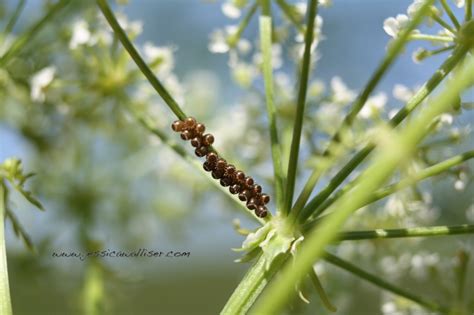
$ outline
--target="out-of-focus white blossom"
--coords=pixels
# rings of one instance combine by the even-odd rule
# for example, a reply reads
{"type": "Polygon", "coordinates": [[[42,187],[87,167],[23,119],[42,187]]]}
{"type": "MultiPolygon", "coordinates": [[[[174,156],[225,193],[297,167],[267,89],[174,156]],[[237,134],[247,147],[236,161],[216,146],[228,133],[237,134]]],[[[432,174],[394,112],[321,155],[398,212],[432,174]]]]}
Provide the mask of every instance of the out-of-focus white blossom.
{"type": "Polygon", "coordinates": [[[123,14],[118,12],[116,15],[117,20],[120,25],[126,32],[130,34],[130,36],[134,37],[142,33],[143,27],[143,22],[138,20],[136,21],[129,21],[126,15],[123,14]]]}
{"type": "Polygon", "coordinates": [[[45,98],[45,92],[46,88],[50,85],[54,78],[56,72],[56,68],[54,66],[50,66],[42,69],[33,75],[30,80],[31,90],[31,100],[38,102],[44,102],[45,98]]]}
{"type": "Polygon", "coordinates": [[[458,8],[461,8],[465,6],[465,0],[453,0],[455,4],[458,8]]]}
{"type": "Polygon", "coordinates": [[[174,67],[174,62],[173,47],[160,47],[156,46],[149,42],[146,42],[143,47],[144,56],[147,62],[158,69],[158,73],[161,75],[165,75],[170,74],[174,67]]]}
{"type": "Polygon", "coordinates": [[[258,70],[254,64],[248,63],[241,61],[235,53],[231,53],[229,60],[229,65],[231,69],[233,78],[241,87],[246,88],[250,87],[253,81],[258,75],[258,70]]]}
{"type": "Polygon", "coordinates": [[[393,89],[392,93],[395,98],[401,101],[406,102],[407,102],[413,97],[414,93],[407,87],[401,84],[396,84],[393,89]]]}
{"type": "Polygon", "coordinates": [[[91,33],[88,26],[87,22],[84,20],[79,20],[74,23],[72,29],[72,35],[69,44],[69,48],[72,49],[76,49],[79,45],[83,45],[88,43],[91,39],[91,33]]]}
{"type": "Polygon", "coordinates": [[[396,18],[392,17],[387,18],[384,22],[383,28],[386,33],[390,36],[392,37],[396,37],[401,30],[408,24],[409,20],[408,16],[403,14],[399,14],[395,17],[396,18]]]}
{"type": "Polygon", "coordinates": [[[381,92],[380,92],[370,97],[359,112],[360,117],[367,119],[377,117],[386,104],[387,102],[387,97],[385,93],[381,92]]]}
{"type": "Polygon", "coordinates": [[[217,29],[213,31],[210,35],[210,41],[208,45],[208,49],[213,53],[224,53],[228,52],[230,48],[229,41],[230,37],[236,34],[238,27],[234,25],[230,25],[225,27],[225,29],[217,29]]]}
{"type": "MultiPolygon", "coordinates": [[[[283,65],[282,52],[282,48],[280,44],[273,44],[271,50],[271,57],[272,67],[275,69],[279,69],[283,65]]],[[[263,61],[263,57],[261,53],[262,52],[257,52],[253,57],[253,62],[257,65],[261,65],[263,61]]]]}
{"type": "Polygon", "coordinates": [[[223,3],[221,7],[222,12],[228,17],[232,19],[236,19],[240,17],[241,16],[241,12],[240,8],[230,1],[226,1],[228,2],[223,3]]]}
{"type": "Polygon", "coordinates": [[[334,103],[342,104],[346,104],[351,102],[355,99],[356,95],[356,93],[348,88],[345,84],[340,77],[337,76],[332,78],[330,84],[333,95],[332,94],[334,103]]]}

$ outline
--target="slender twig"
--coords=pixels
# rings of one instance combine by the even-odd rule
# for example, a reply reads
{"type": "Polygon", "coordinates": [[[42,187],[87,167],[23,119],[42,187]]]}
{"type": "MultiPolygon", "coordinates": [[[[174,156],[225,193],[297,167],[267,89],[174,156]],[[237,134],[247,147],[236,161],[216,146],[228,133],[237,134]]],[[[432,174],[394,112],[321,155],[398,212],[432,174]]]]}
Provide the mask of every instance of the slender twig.
{"type": "Polygon", "coordinates": [[[23,9],[26,2],[26,0],[19,0],[15,9],[11,17],[6,25],[3,33],[6,35],[11,33],[14,27],[17,22],[20,15],[23,9]]]}
{"type": "Polygon", "coordinates": [[[0,67],[2,67],[26,45],[31,42],[34,37],[42,30],[55,15],[59,13],[60,10],[66,6],[70,0],[60,0],[59,2],[52,6],[44,16],[16,39],[9,48],[0,58],[0,67]]]}
{"type": "MultiPolygon", "coordinates": [[[[368,199],[365,205],[367,205],[384,198],[394,193],[430,177],[436,176],[465,161],[474,158],[474,151],[469,151],[462,154],[458,155],[446,160],[426,168],[404,179],[399,182],[380,189],[374,192],[371,198],[368,199]]],[[[315,215],[319,214],[328,207],[343,194],[350,190],[351,186],[350,183],[334,195],[327,199],[315,210],[315,215]]]]}
{"type": "Polygon", "coordinates": [[[12,308],[11,304],[9,284],[7,262],[6,250],[5,243],[5,232],[4,228],[5,206],[6,202],[5,196],[6,188],[4,182],[0,177],[0,314],[5,315],[12,315],[12,308]]]}
{"type": "MultiPolygon", "coordinates": [[[[425,99],[455,67],[464,57],[469,50],[468,46],[463,45],[456,48],[453,52],[428,80],[407,103],[390,121],[391,126],[397,126],[417,108],[425,99]]],[[[301,212],[300,218],[300,222],[304,222],[339,186],[365,159],[375,148],[375,144],[369,144],[353,156],[329,182],[304,208],[301,212]]],[[[319,215],[319,212],[313,215],[319,215]]]]}
{"type": "MultiPolygon", "coordinates": [[[[326,156],[330,154],[335,144],[339,143],[344,132],[349,128],[359,112],[363,107],[369,97],[395,60],[398,55],[402,52],[405,45],[410,34],[421,21],[428,11],[430,6],[434,0],[428,0],[417,12],[413,18],[407,26],[389,47],[389,50],[367,83],[362,91],[357,97],[353,104],[349,113],[345,116],[343,121],[333,136],[330,143],[323,153],[326,156]]],[[[296,202],[292,212],[298,214],[305,205],[318,181],[322,173],[320,168],[315,168],[307,181],[296,202]]]]}
{"type": "Polygon", "coordinates": [[[314,269],[314,267],[310,272],[310,277],[313,284],[324,305],[328,310],[332,312],[336,312],[337,308],[332,304],[317,275],[314,269]]]}
{"type": "Polygon", "coordinates": [[[292,205],[297,168],[301,136],[303,124],[304,111],[306,100],[306,93],[310,69],[311,55],[313,40],[315,18],[317,14],[318,0],[308,0],[308,5],[307,24],[305,38],[305,45],[300,78],[295,121],[293,127],[293,132],[287,173],[285,195],[285,201],[283,211],[287,213],[290,211],[292,205]]]}
{"type": "Polygon", "coordinates": [[[236,32],[229,37],[227,41],[230,47],[234,47],[238,42],[243,32],[246,28],[250,22],[250,21],[255,13],[258,6],[258,0],[251,6],[251,7],[247,13],[239,24],[236,32]]]}
{"type": "Polygon", "coordinates": [[[439,24],[444,28],[450,32],[451,34],[456,35],[456,30],[451,27],[453,26],[451,26],[441,18],[435,13],[430,16],[434,19],[432,20],[436,21],[439,24]]]}
{"type": "Polygon", "coordinates": [[[424,34],[410,34],[408,38],[410,40],[425,40],[433,42],[447,43],[451,43],[454,42],[454,38],[452,37],[436,35],[424,34]]]}
{"type": "Polygon", "coordinates": [[[273,72],[271,56],[272,42],[272,21],[270,5],[271,6],[270,0],[262,0],[262,15],[259,22],[260,30],[260,40],[263,59],[263,71],[265,90],[265,95],[271,144],[271,151],[273,163],[276,201],[277,210],[281,212],[283,201],[283,175],[281,159],[281,148],[279,140],[277,124],[276,110],[274,102],[274,93],[273,72]]]}
{"type": "Polygon", "coordinates": [[[398,287],[384,280],[377,276],[367,272],[351,263],[327,252],[326,251],[324,259],[328,262],[345,270],[353,274],[359,278],[366,280],[371,283],[381,288],[397,295],[401,296],[426,308],[430,310],[436,311],[440,311],[446,314],[449,312],[446,308],[432,301],[427,300],[412,293],[404,289],[405,288],[398,287]]]}
{"type": "Polygon", "coordinates": [[[399,229],[382,229],[344,232],[336,239],[343,241],[363,240],[370,239],[382,239],[397,238],[420,237],[445,236],[464,234],[474,234],[474,225],[466,225],[444,226],[418,227],[399,229]]]}
{"type": "Polygon", "coordinates": [[[269,270],[266,270],[267,262],[263,254],[261,255],[252,267],[247,272],[242,280],[236,288],[224,307],[220,314],[225,315],[246,314],[250,308],[279,268],[284,261],[283,259],[277,261],[270,266],[269,270]]]}
{"type": "Polygon", "coordinates": [[[465,21],[469,21],[472,17],[472,8],[473,4],[472,0],[466,0],[465,7],[465,15],[464,19],[465,21]]]}
{"type": "Polygon", "coordinates": [[[295,11],[294,7],[287,3],[283,0],[277,0],[276,2],[281,9],[282,11],[285,15],[292,23],[298,30],[299,32],[304,34],[305,30],[303,26],[301,24],[299,20],[300,17],[299,17],[295,11]]]}
{"type": "Polygon", "coordinates": [[[153,87],[158,93],[173,112],[179,119],[184,120],[187,116],[183,111],[178,104],[148,66],[130,40],[118,22],[106,0],[97,0],[97,4],[113,30],[126,50],[153,87]]]}
{"type": "Polygon", "coordinates": [[[456,17],[452,11],[449,5],[446,0],[440,0],[442,6],[445,11],[456,28],[458,30],[461,28],[460,24],[456,17]]]}
{"type": "Polygon", "coordinates": [[[306,236],[299,248],[293,264],[284,266],[279,274],[279,281],[271,283],[255,306],[255,314],[278,314],[292,296],[293,287],[308,273],[315,262],[323,256],[325,247],[334,240],[339,230],[353,212],[359,209],[372,192],[382,185],[392,174],[399,165],[414,153],[416,146],[423,138],[427,136],[428,126],[437,116],[451,108],[452,102],[456,100],[459,94],[474,83],[474,58],[472,55],[467,62],[463,64],[448,83],[441,93],[431,100],[430,105],[422,110],[407,124],[403,130],[397,133],[393,132],[385,138],[386,143],[375,155],[372,162],[350,194],[345,194],[334,203],[328,210],[332,211],[331,215],[309,233],[306,236]]]}

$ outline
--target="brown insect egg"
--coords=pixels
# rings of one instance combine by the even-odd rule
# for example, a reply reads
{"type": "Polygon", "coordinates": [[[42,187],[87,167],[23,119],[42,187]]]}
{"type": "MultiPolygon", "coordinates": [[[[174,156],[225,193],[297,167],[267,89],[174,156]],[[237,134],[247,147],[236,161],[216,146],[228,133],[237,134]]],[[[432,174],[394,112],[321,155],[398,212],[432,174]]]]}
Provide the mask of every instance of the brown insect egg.
{"type": "Polygon", "coordinates": [[[254,193],[259,194],[262,192],[262,187],[259,185],[257,184],[253,186],[253,189],[254,193]]]}
{"type": "Polygon", "coordinates": [[[246,177],[245,179],[245,183],[247,186],[251,186],[255,183],[254,182],[253,178],[249,177],[246,177]]]}
{"type": "Polygon", "coordinates": [[[255,210],[256,215],[261,218],[266,217],[268,213],[267,208],[264,206],[258,206],[255,210]]]}
{"type": "Polygon", "coordinates": [[[213,166],[210,162],[206,161],[203,163],[203,167],[205,171],[209,171],[208,172],[213,170],[214,168],[213,166]]]}
{"type": "Polygon", "coordinates": [[[191,145],[196,148],[200,147],[202,143],[201,138],[200,136],[196,136],[198,137],[194,137],[191,141],[191,145]]]}
{"type": "Polygon", "coordinates": [[[246,201],[246,198],[244,193],[242,192],[238,194],[238,197],[240,201],[246,201]]]}
{"type": "Polygon", "coordinates": [[[241,182],[243,182],[245,180],[245,176],[244,172],[241,171],[237,171],[235,175],[236,175],[236,179],[241,182]]]}
{"type": "Polygon", "coordinates": [[[183,131],[184,129],[184,122],[179,120],[177,120],[173,122],[172,126],[171,126],[173,131],[178,132],[183,131]]]}
{"type": "Polygon", "coordinates": [[[250,201],[248,201],[246,205],[249,210],[254,210],[258,207],[255,205],[256,204],[250,201]]]}
{"type": "Polygon", "coordinates": [[[191,117],[189,117],[185,119],[184,124],[185,122],[185,127],[188,129],[194,129],[195,125],[196,127],[196,122],[195,118],[191,117]]]}
{"type": "Polygon", "coordinates": [[[181,132],[181,138],[184,140],[190,140],[192,138],[193,134],[192,132],[188,130],[185,130],[181,132]]]}
{"type": "Polygon", "coordinates": [[[229,189],[230,193],[235,194],[239,193],[239,192],[241,188],[241,186],[237,184],[235,184],[229,187],[229,189]]]}
{"type": "Polygon", "coordinates": [[[211,162],[209,163],[213,163],[217,162],[218,158],[217,154],[213,152],[209,152],[206,157],[207,161],[211,162]]]}
{"type": "Polygon", "coordinates": [[[224,178],[226,177],[222,178],[220,181],[220,184],[225,187],[229,186],[229,184],[230,186],[232,182],[231,181],[229,178],[224,178]]]}
{"type": "Polygon", "coordinates": [[[214,142],[214,136],[211,134],[207,134],[203,136],[203,141],[204,145],[209,146],[213,144],[214,142]]]}
{"type": "Polygon", "coordinates": [[[195,153],[198,157],[204,157],[208,152],[208,151],[207,147],[201,146],[203,147],[196,148],[195,153]]]}
{"type": "Polygon", "coordinates": [[[235,166],[231,164],[229,164],[226,168],[226,174],[229,176],[234,176],[236,171],[235,166]]]}
{"type": "Polygon", "coordinates": [[[270,196],[266,194],[262,194],[261,196],[261,200],[263,204],[265,204],[269,203],[270,199],[270,196]]]}
{"type": "Polygon", "coordinates": [[[227,165],[226,161],[224,159],[220,158],[219,158],[216,163],[216,168],[220,170],[225,170],[225,168],[227,165]]]}
{"type": "Polygon", "coordinates": [[[200,123],[197,123],[195,127],[195,131],[200,134],[204,133],[205,129],[205,125],[200,123]]]}

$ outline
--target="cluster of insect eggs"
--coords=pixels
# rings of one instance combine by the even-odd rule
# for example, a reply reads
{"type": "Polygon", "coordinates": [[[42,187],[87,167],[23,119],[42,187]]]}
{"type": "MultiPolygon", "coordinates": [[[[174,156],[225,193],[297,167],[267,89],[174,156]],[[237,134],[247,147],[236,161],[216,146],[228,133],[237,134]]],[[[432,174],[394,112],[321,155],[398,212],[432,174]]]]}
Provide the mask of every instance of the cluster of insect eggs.
{"type": "Polygon", "coordinates": [[[254,182],[253,178],[245,175],[245,173],[236,169],[234,165],[226,163],[226,160],[220,157],[216,153],[212,151],[211,146],[215,140],[213,134],[204,134],[205,130],[204,124],[198,123],[193,117],[187,117],[184,121],[180,120],[173,122],[172,127],[173,131],[180,132],[182,140],[190,141],[192,146],[195,147],[195,154],[199,157],[206,157],[206,161],[203,163],[203,167],[206,171],[210,172],[213,178],[219,180],[221,185],[229,188],[230,193],[234,194],[238,194],[238,197],[241,201],[246,202],[247,209],[255,211],[257,216],[263,218],[269,213],[265,205],[270,201],[270,196],[266,194],[262,193],[262,187],[254,182]]]}

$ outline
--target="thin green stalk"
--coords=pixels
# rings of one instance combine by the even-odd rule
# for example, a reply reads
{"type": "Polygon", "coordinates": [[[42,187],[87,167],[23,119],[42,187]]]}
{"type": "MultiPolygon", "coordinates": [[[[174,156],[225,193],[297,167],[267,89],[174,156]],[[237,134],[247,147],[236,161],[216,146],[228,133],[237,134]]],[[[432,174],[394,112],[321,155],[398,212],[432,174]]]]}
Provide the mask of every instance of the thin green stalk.
{"type": "Polygon", "coordinates": [[[191,165],[199,172],[203,173],[204,177],[206,178],[217,188],[236,203],[242,209],[244,213],[258,222],[263,225],[266,222],[271,219],[271,212],[264,218],[260,218],[256,216],[254,212],[248,210],[243,203],[234,196],[230,194],[226,188],[220,185],[218,181],[214,180],[206,173],[202,167],[201,163],[188,153],[185,148],[180,145],[171,139],[165,132],[160,129],[155,127],[152,121],[129,106],[125,107],[139,123],[147,130],[155,135],[166,145],[191,165]]]}
{"type": "Polygon", "coordinates": [[[9,48],[0,58],[0,67],[2,67],[26,45],[31,42],[34,37],[45,27],[52,18],[60,12],[60,10],[66,6],[70,0],[60,0],[59,2],[52,6],[44,16],[16,39],[9,48]]]}
{"type": "Polygon", "coordinates": [[[305,36],[305,45],[300,78],[295,121],[294,122],[292,139],[286,180],[285,201],[283,211],[287,214],[290,210],[292,205],[297,168],[301,135],[302,131],[307,87],[311,65],[311,49],[314,36],[314,24],[317,13],[318,1],[316,0],[308,0],[308,7],[307,24],[305,36]]]}
{"type": "Polygon", "coordinates": [[[456,48],[456,45],[451,45],[449,46],[433,50],[425,50],[418,56],[417,57],[418,60],[422,60],[427,58],[433,56],[440,54],[453,49],[456,48]]]}
{"type": "Polygon", "coordinates": [[[442,113],[449,110],[452,104],[463,91],[474,83],[474,57],[470,57],[468,62],[464,64],[448,83],[445,89],[431,101],[430,106],[427,107],[411,120],[402,131],[387,136],[385,145],[379,149],[371,164],[364,173],[357,185],[352,189],[351,193],[345,194],[334,203],[330,208],[333,213],[306,236],[300,247],[293,264],[285,266],[280,273],[279,282],[273,282],[258,301],[255,307],[255,313],[260,315],[273,314],[278,314],[292,296],[292,291],[294,287],[310,270],[315,262],[323,256],[326,245],[333,241],[339,230],[353,212],[360,208],[370,194],[386,181],[400,164],[408,159],[415,150],[417,145],[427,134],[427,126],[438,116],[442,113]]]}
{"type": "MultiPolygon", "coordinates": [[[[397,56],[402,52],[405,45],[410,34],[421,21],[428,11],[430,6],[434,0],[428,0],[417,12],[413,18],[407,26],[389,47],[388,51],[384,58],[377,68],[360,94],[359,94],[354,102],[350,111],[345,117],[342,123],[333,136],[329,145],[322,154],[326,156],[331,153],[333,146],[341,141],[342,134],[349,128],[359,112],[363,107],[369,97],[390,67],[394,62],[397,56]]],[[[294,206],[292,212],[298,215],[301,210],[305,205],[318,181],[322,173],[320,168],[315,168],[307,181],[294,206]]]]}
{"type": "MultiPolygon", "coordinates": [[[[464,57],[469,50],[469,46],[461,45],[455,49],[451,55],[446,60],[435,72],[407,103],[390,121],[391,126],[396,127],[422,103],[425,99],[442,81],[464,57]]],[[[322,212],[315,211],[365,159],[375,148],[375,144],[369,144],[355,154],[329,182],[304,208],[301,212],[299,221],[303,222],[314,213],[314,217],[322,212]]]]}
{"type": "Polygon", "coordinates": [[[472,17],[472,4],[473,6],[472,0],[466,0],[465,7],[465,15],[464,19],[465,21],[469,21],[472,17]]]}
{"type": "Polygon", "coordinates": [[[402,238],[415,237],[449,236],[464,234],[474,234],[474,225],[470,225],[464,224],[465,225],[445,226],[419,227],[399,229],[382,229],[358,231],[352,231],[341,233],[337,240],[346,241],[376,239],[402,238]]]}
{"type": "Polygon", "coordinates": [[[248,270],[246,274],[235,290],[230,298],[227,302],[220,314],[225,315],[246,314],[266,286],[284,261],[284,259],[277,260],[271,265],[269,270],[265,270],[266,262],[265,256],[261,255],[252,267],[248,270]]]}
{"type": "Polygon", "coordinates": [[[452,11],[449,5],[446,0],[440,0],[442,6],[445,11],[456,28],[458,31],[460,28],[460,24],[456,17],[452,11]]]}
{"type": "Polygon", "coordinates": [[[272,42],[272,21],[270,5],[270,0],[262,0],[262,15],[259,20],[260,32],[260,40],[263,59],[263,71],[265,90],[265,94],[271,144],[271,151],[273,163],[275,187],[276,203],[278,211],[281,211],[283,202],[283,176],[281,158],[281,148],[278,135],[276,112],[274,101],[274,95],[273,72],[271,56],[272,42]]]}
{"type": "Polygon", "coordinates": [[[410,34],[408,38],[410,40],[426,40],[434,42],[446,43],[449,42],[449,43],[454,42],[454,38],[446,36],[433,35],[425,34],[410,34]]]}
{"type": "Polygon", "coordinates": [[[353,274],[359,278],[366,280],[371,283],[383,289],[400,296],[405,298],[422,306],[430,310],[444,312],[442,313],[446,314],[450,311],[444,307],[426,299],[418,296],[414,294],[392,284],[384,280],[377,276],[367,272],[351,263],[327,252],[326,251],[324,259],[328,262],[345,270],[353,274]]]}
{"type": "Polygon", "coordinates": [[[276,2],[281,9],[282,11],[293,24],[298,30],[299,32],[304,33],[305,31],[299,20],[299,18],[295,13],[294,8],[283,0],[277,0],[276,2]]]}
{"type": "Polygon", "coordinates": [[[11,33],[23,9],[26,2],[26,0],[19,0],[15,9],[10,19],[6,25],[6,26],[3,33],[6,35],[11,33]]]}
{"type": "Polygon", "coordinates": [[[313,284],[324,305],[328,310],[332,312],[336,312],[338,310],[337,309],[331,302],[319,279],[319,278],[313,268],[310,272],[310,277],[313,284]]]}
{"type": "Polygon", "coordinates": [[[184,120],[187,116],[180,107],[171,95],[162,84],[140,55],[116,19],[114,14],[111,9],[106,0],[97,0],[97,3],[104,16],[126,50],[153,87],[158,93],[173,112],[180,120],[184,120]]]}
{"type": "Polygon", "coordinates": [[[5,197],[6,187],[2,179],[0,182],[0,314],[5,315],[12,315],[12,308],[11,304],[9,284],[7,262],[6,250],[5,241],[5,232],[4,228],[5,208],[6,201],[5,197]]]}
{"type": "MultiPolygon", "coordinates": [[[[368,199],[365,205],[372,203],[414,184],[430,177],[436,176],[465,161],[474,158],[474,151],[469,151],[453,157],[424,169],[415,174],[408,177],[395,184],[393,184],[375,191],[370,199],[368,199]]],[[[350,190],[350,185],[348,185],[340,190],[334,195],[327,199],[315,210],[315,215],[319,214],[328,207],[338,198],[343,194],[350,190]]]]}
{"type": "Polygon", "coordinates": [[[234,47],[238,42],[243,32],[248,25],[251,19],[255,13],[258,6],[258,0],[252,5],[252,6],[239,24],[239,25],[235,34],[234,34],[229,38],[227,42],[229,46],[234,47]]]}
{"type": "Polygon", "coordinates": [[[443,20],[435,13],[430,16],[434,19],[432,20],[434,20],[444,28],[448,30],[451,34],[456,35],[456,30],[451,27],[448,23],[443,20]]]}

